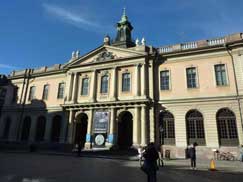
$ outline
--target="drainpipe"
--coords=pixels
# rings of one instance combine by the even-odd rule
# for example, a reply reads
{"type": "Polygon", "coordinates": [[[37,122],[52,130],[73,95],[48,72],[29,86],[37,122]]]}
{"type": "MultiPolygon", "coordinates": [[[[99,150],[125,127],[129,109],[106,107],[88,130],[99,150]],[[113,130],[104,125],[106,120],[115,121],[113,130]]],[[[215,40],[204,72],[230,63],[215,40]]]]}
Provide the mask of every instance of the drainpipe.
{"type": "Polygon", "coordinates": [[[242,112],[241,108],[242,108],[240,101],[239,91],[238,86],[236,74],[235,68],[233,54],[232,56],[232,51],[229,47],[229,45],[225,44],[224,45],[224,46],[231,59],[232,64],[233,68],[234,78],[235,82],[236,94],[236,98],[238,103],[238,107],[240,112],[240,117],[242,128],[243,131],[243,123],[242,112]]]}

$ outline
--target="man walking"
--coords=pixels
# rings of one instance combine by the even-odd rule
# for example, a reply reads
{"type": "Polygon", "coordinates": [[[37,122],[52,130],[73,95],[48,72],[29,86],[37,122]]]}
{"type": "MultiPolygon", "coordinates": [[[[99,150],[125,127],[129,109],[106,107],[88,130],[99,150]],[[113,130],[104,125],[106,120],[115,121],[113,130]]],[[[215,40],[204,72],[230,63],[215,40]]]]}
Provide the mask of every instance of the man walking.
{"type": "Polygon", "coordinates": [[[197,143],[195,142],[189,150],[191,162],[191,169],[195,170],[196,168],[196,149],[197,143]]]}

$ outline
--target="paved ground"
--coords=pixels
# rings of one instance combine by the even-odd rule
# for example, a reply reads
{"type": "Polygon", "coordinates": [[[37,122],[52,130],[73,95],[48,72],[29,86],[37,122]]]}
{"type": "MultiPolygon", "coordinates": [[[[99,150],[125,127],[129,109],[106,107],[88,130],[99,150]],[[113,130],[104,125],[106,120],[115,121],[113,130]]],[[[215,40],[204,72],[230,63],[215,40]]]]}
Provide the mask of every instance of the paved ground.
{"type": "MultiPolygon", "coordinates": [[[[0,182],[97,182],[146,182],[146,175],[139,169],[139,165],[137,161],[114,160],[110,159],[78,157],[69,156],[45,155],[24,153],[20,154],[16,153],[0,153],[0,182]]],[[[195,171],[189,169],[188,166],[189,161],[185,160],[173,160],[169,161],[165,161],[165,166],[158,171],[158,182],[162,181],[165,182],[189,182],[193,181],[202,182],[238,182],[243,180],[243,163],[237,162],[239,161],[233,162],[221,161],[216,163],[218,171],[214,172],[208,171],[209,161],[198,161],[198,169],[195,171]]]]}

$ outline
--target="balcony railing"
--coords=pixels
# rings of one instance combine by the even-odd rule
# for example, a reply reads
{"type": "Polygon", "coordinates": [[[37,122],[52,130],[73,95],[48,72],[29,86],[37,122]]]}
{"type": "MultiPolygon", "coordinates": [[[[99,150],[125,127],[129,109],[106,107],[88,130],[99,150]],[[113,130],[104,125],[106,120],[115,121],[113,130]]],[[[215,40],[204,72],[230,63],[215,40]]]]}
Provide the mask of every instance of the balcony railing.
{"type": "Polygon", "coordinates": [[[187,43],[181,44],[181,49],[184,50],[197,48],[197,42],[191,42],[187,43]]]}
{"type": "Polygon", "coordinates": [[[165,46],[167,47],[163,47],[159,48],[159,52],[162,53],[166,53],[174,51],[173,50],[171,46],[165,46]]]}
{"type": "Polygon", "coordinates": [[[220,45],[225,43],[225,38],[223,37],[224,38],[219,38],[215,39],[207,40],[209,46],[220,45]]]}

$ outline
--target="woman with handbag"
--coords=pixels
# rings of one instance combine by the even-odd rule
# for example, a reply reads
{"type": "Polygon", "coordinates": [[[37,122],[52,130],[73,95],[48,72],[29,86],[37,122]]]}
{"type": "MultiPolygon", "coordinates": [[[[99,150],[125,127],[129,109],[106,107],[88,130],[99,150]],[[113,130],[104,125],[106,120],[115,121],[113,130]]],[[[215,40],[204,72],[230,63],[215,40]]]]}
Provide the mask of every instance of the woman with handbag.
{"type": "Polygon", "coordinates": [[[157,181],[156,176],[156,171],[158,170],[157,161],[157,160],[159,157],[158,153],[154,144],[155,143],[150,143],[147,147],[144,153],[143,157],[145,158],[144,165],[143,167],[146,172],[147,176],[147,182],[155,182],[157,181]]]}

